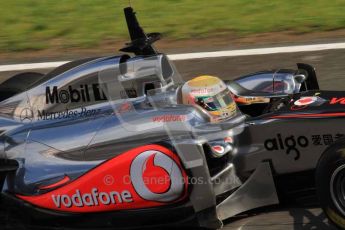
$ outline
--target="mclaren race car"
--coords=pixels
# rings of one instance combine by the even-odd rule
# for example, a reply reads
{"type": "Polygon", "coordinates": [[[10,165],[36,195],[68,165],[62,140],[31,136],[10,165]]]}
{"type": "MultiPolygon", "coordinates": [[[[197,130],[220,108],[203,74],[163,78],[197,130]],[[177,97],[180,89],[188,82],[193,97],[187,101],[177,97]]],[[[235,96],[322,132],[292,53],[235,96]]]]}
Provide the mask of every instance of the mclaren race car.
{"type": "Polygon", "coordinates": [[[121,51],[135,54],[78,60],[59,67],[46,75],[27,73],[16,76],[1,85],[0,120],[0,146],[1,210],[6,213],[6,219],[13,219],[31,227],[50,227],[56,229],[120,228],[167,225],[172,226],[194,226],[212,229],[220,228],[225,219],[255,208],[279,203],[280,194],[293,187],[293,181],[299,190],[312,183],[316,169],[316,184],[323,208],[332,221],[339,226],[344,226],[345,215],[343,141],[345,127],[340,125],[344,116],[345,93],[319,90],[314,68],[305,64],[298,64],[298,70],[265,71],[242,77],[234,81],[224,81],[212,76],[201,76],[185,83],[167,56],[156,51],[152,44],[159,39],[159,33],[145,34],[138,22],[132,8],[124,8],[131,40],[121,51]],[[293,178],[287,187],[283,185],[289,176],[293,178]],[[295,175],[309,175],[304,181],[295,175]]]}

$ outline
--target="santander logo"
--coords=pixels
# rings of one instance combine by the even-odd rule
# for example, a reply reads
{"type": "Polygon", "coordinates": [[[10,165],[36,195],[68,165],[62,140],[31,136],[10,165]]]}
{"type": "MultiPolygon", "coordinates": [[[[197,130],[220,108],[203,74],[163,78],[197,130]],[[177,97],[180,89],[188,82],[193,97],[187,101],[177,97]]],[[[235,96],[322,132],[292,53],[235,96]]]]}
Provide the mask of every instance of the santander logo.
{"type": "Polygon", "coordinates": [[[151,201],[166,202],[170,202],[180,198],[184,191],[185,185],[184,177],[180,168],[174,160],[165,154],[159,151],[152,150],[148,150],[138,155],[133,161],[131,165],[130,171],[130,175],[133,187],[140,197],[145,200],[151,201]]]}

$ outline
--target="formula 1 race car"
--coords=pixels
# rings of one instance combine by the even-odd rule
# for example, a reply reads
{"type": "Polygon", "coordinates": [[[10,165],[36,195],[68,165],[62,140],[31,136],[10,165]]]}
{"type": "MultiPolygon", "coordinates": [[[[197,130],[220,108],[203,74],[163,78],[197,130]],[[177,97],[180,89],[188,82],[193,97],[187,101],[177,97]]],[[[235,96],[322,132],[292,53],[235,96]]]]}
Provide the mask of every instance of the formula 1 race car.
{"type": "Polygon", "coordinates": [[[265,71],[242,77],[234,81],[223,81],[215,77],[202,76],[185,83],[167,56],[156,51],[152,44],[159,39],[159,33],[145,34],[138,22],[132,8],[124,8],[131,40],[121,51],[136,54],[79,60],[62,66],[45,75],[30,73],[33,81],[27,80],[25,89],[19,87],[16,83],[24,74],[4,82],[0,87],[4,92],[0,106],[0,166],[1,208],[9,218],[19,220],[26,226],[60,228],[120,228],[167,225],[172,226],[194,226],[213,229],[222,227],[223,220],[254,208],[280,203],[278,196],[287,189],[282,182],[289,176],[293,177],[297,187],[313,180],[316,168],[316,186],[323,207],[332,222],[339,226],[345,227],[344,168],[343,152],[345,128],[340,125],[344,116],[345,93],[319,90],[314,68],[304,64],[298,64],[298,70],[265,71]],[[296,174],[301,175],[307,173],[312,174],[305,181],[297,180],[296,174]]]}

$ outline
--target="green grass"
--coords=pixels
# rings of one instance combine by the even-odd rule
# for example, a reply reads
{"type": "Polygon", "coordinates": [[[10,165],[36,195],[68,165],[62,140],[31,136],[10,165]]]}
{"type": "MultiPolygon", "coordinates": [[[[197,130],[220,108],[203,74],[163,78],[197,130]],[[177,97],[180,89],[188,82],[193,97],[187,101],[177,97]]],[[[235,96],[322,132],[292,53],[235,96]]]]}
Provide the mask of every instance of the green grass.
{"type": "MultiPolygon", "coordinates": [[[[288,30],[300,33],[315,31],[323,31],[340,29],[345,27],[345,0],[212,0],[132,0],[132,4],[138,13],[139,20],[148,32],[160,32],[170,39],[183,39],[222,35],[229,33],[241,36],[256,33],[282,31],[288,30]]],[[[0,51],[15,51],[38,50],[48,48],[68,48],[73,47],[88,48],[95,47],[107,41],[123,40],[128,37],[124,21],[122,9],[129,2],[125,0],[0,0],[0,51]]]]}

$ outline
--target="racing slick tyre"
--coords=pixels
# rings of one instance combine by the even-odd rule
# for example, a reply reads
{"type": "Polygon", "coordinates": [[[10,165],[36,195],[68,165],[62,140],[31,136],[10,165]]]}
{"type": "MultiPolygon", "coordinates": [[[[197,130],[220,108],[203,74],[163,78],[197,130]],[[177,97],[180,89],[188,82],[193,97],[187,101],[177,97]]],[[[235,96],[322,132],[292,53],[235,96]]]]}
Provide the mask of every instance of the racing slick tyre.
{"type": "Polygon", "coordinates": [[[324,212],[332,224],[336,226],[341,229],[345,229],[345,149],[343,144],[338,142],[338,143],[332,146],[325,151],[319,160],[316,170],[315,177],[317,194],[322,208],[324,212]]]}
{"type": "Polygon", "coordinates": [[[34,72],[24,72],[26,73],[22,73],[15,75],[9,79],[0,84],[0,101],[2,101],[15,95],[24,91],[33,84],[44,76],[45,75],[40,73],[34,72]]]}

